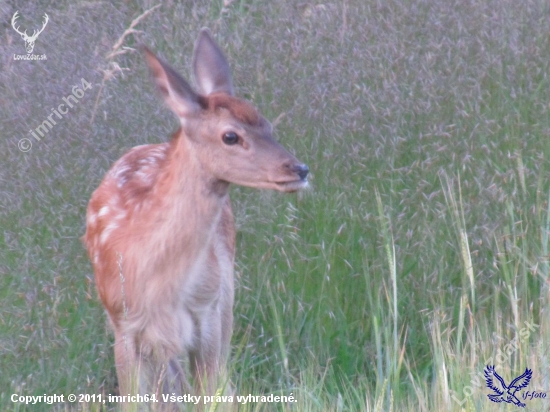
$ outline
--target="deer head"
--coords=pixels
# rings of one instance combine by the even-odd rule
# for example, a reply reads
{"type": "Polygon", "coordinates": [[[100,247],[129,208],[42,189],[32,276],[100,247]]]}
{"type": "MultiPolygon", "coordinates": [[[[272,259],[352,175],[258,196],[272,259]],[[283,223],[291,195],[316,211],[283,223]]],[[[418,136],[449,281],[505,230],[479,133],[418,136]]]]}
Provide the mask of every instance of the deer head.
{"type": "Polygon", "coordinates": [[[230,183],[263,189],[272,189],[284,192],[294,192],[307,186],[308,167],[300,162],[273,138],[271,124],[248,102],[234,96],[232,79],[228,61],[219,47],[211,37],[208,30],[204,29],[200,33],[196,43],[193,64],[194,73],[198,90],[193,89],[175,70],[144,47],[145,56],[158,90],[169,108],[179,117],[180,123],[188,145],[192,146],[203,171],[214,181],[230,183]]]}
{"type": "Polygon", "coordinates": [[[19,30],[19,26],[16,27],[16,21],[18,17],[18,11],[16,11],[12,18],[11,24],[14,29],[17,33],[21,35],[21,36],[25,42],[25,47],[28,54],[32,53],[36,40],[39,34],[43,31],[49,20],[48,14],[44,13],[43,27],[39,30],[34,30],[32,36],[27,36],[26,29],[23,33],[19,30]]]}

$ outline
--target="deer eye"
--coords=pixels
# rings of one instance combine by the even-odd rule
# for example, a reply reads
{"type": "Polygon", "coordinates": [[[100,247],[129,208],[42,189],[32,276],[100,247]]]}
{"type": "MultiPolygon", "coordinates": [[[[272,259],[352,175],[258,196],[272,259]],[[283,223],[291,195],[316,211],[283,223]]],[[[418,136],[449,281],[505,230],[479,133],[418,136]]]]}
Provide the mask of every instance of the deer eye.
{"type": "Polygon", "coordinates": [[[233,145],[239,142],[239,136],[234,132],[228,132],[224,134],[223,133],[222,139],[225,144],[229,145],[233,145]]]}

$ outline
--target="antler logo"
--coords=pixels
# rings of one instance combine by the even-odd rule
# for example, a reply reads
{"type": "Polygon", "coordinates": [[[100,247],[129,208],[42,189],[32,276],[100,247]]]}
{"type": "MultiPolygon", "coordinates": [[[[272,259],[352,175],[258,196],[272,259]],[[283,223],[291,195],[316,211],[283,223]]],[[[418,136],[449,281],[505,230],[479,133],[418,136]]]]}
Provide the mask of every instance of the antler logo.
{"type": "Polygon", "coordinates": [[[21,36],[25,42],[25,47],[28,54],[32,53],[34,48],[36,39],[46,26],[49,20],[48,14],[44,13],[44,18],[42,28],[39,30],[34,30],[32,36],[27,35],[27,29],[23,32],[19,31],[19,26],[16,27],[16,21],[19,16],[17,10],[12,18],[11,22],[12,26],[17,33],[21,35],[21,36]]]}
{"type": "Polygon", "coordinates": [[[523,374],[517,377],[507,386],[502,377],[496,373],[494,366],[487,365],[484,371],[487,387],[496,393],[487,395],[490,400],[497,403],[503,402],[515,404],[516,406],[524,408],[526,404],[521,402],[515,394],[521,389],[525,388],[529,385],[532,375],[532,370],[527,368],[523,374]]]}

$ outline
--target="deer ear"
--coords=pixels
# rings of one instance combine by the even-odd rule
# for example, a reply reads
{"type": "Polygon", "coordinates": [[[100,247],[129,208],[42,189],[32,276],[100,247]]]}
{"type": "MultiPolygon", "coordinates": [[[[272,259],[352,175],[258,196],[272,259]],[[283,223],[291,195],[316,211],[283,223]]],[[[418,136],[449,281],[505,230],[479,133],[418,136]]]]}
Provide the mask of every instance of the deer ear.
{"type": "Polygon", "coordinates": [[[192,115],[201,108],[200,100],[200,96],[196,94],[190,85],[173,69],[169,65],[158,58],[148,49],[144,46],[141,47],[153,78],[157,87],[169,108],[180,118],[188,117],[192,115]]]}
{"type": "Polygon", "coordinates": [[[224,92],[233,96],[233,87],[229,65],[222,51],[212,38],[208,29],[203,28],[200,33],[196,42],[193,63],[194,75],[201,92],[204,96],[217,92],[224,92]]]}

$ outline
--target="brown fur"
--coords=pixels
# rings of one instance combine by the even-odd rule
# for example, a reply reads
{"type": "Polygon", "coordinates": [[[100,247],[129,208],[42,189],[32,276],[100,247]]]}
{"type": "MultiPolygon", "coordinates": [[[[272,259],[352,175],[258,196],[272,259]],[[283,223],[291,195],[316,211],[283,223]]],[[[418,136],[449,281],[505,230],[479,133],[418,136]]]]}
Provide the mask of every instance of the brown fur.
{"type": "Polygon", "coordinates": [[[257,110],[252,105],[245,101],[228,95],[223,93],[218,93],[210,95],[206,99],[206,106],[208,110],[213,111],[219,110],[221,108],[229,110],[233,117],[243,123],[252,126],[259,126],[261,118],[257,110]]]}
{"type": "Polygon", "coordinates": [[[267,123],[252,105],[229,94],[232,90],[229,73],[219,70],[228,67],[227,62],[207,32],[203,31],[197,43],[196,59],[203,90],[209,92],[204,96],[197,95],[171,68],[146,50],[146,56],[158,87],[168,105],[180,118],[182,126],[169,143],[135,147],[116,162],[92,196],[87,211],[87,223],[84,241],[94,268],[97,288],[115,332],[115,358],[121,393],[182,393],[191,390],[179,358],[187,354],[195,383],[195,391],[213,394],[223,373],[232,333],[234,288],[233,273],[235,250],[235,229],[228,189],[229,183],[233,183],[288,192],[297,190],[306,184],[304,177],[297,174],[298,161],[273,139],[267,123]],[[222,137],[229,130],[237,130],[240,141],[233,145],[224,144],[222,137]]]}

